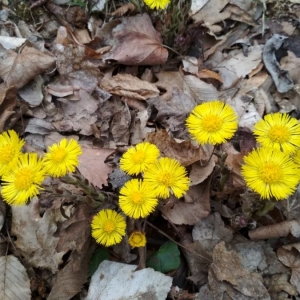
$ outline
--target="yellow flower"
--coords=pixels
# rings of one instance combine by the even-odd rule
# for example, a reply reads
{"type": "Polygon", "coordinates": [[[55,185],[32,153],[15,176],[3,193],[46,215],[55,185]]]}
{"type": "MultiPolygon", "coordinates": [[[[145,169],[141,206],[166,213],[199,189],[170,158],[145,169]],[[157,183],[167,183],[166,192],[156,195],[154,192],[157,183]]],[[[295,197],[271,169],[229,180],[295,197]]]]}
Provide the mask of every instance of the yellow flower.
{"type": "Polygon", "coordinates": [[[135,147],[131,147],[128,151],[125,152],[120,160],[120,166],[121,170],[122,170],[130,175],[136,175],[142,172],[144,172],[149,165],[150,164],[156,161],[160,154],[159,149],[154,145],[148,142],[138,143],[135,147]]]}
{"type": "Polygon", "coordinates": [[[169,4],[170,0],[144,0],[144,3],[149,7],[152,9],[165,9],[168,4],[169,4]]]}
{"type": "Polygon", "coordinates": [[[9,172],[3,175],[2,179],[3,181],[1,193],[3,198],[9,205],[13,205],[17,206],[24,205],[29,200],[33,197],[39,195],[39,189],[42,189],[40,185],[41,185],[45,177],[45,172],[43,168],[43,164],[42,159],[38,157],[37,153],[26,153],[20,155],[17,166],[9,172]]]}
{"type": "Polygon", "coordinates": [[[18,135],[17,134],[14,130],[10,130],[5,132],[0,135],[0,176],[1,176],[12,169],[17,165],[19,156],[21,154],[21,150],[24,144],[25,143],[23,139],[19,139],[18,135]]]}
{"type": "MultiPolygon", "coordinates": [[[[299,169],[300,165],[300,149],[298,149],[294,154],[292,158],[297,166],[298,166],[299,169]]],[[[299,176],[300,178],[300,173],[299,176]]]]}
{"type": "Polygon", "coordinates": [[[238,127],[237,116],[232,108],[228,105],[220,101],[211,101],[199,105],[194,108],[189,116],[186,121],[186,125],[191,136],[200,144],[220,144],[231,138],[234,134],[238,127]]]}
{"type": "Polygon", "coordinates": [[[124,217],[113,210],[109,209],[105,209],[98,212],[94,217],[91,224],[92,230],[92,235],[95,239],[97,243],[101,244],[107,247],[120,243],[122,239],[125,235],[126,223],[124,217]]]}
{"type": "Polygon", "coordinates": [[[128,240],[129,244],[132,248],[137,247],[144,247],[146,244],[146,237],[144,233],[139,231],[134,231],[130,236],[128,240]]]}
{"type": "Polygon", "coordinates": [[[158,197],[165,199],[170,196],[170,189],[174,195],[178,198],[182,197],[187,191],[189,188],[189,179],[185,169],[177,160],[166,157],[158,159],[155,164],[150,165],[144,174],[144,182],[149,183],[151,187],[158,197]]]}
{"type": "Polygon", "coordinates": [[[270,148],[259,148],[250,152],[244,159],[244,164],[242,167],[242,174],[248,186],[263,197],[269,199],[274,196],[276,200],[281,200],[286,198],[294,192],[298,183],[298,170],[296,165],[288,155],[276,149],[270,148]]]}
{"type": "Polygon", "coordinates": [[[286,114],[280,113],[275,113],[273,114],[267,114],[263,120],[258,121],[255,125],[253,129],[253,133],[257,136],[257,141],[264,147],[269,147],[277,149],[283,151],[287,153],[294,153],[300,146],[300,125],[297,119],[293,118],[286,114]]]}
{"type": "Polygon", "coordinates": [[[148,183],[142,181],[137,179],[132,179],[127,181],[120,191],[119,201],[119,205],[123,212],[128,216],[136,219],[140,218],[144,218],[148,216],[155,208],[158,203],[155,192],[148,183]]]}
{"type": "Polygon", "coordinates": [[[69,172],[74,172],[76,168],[79,164],[78,156],[82,153],[81,147],[77,141],[72,139],[68,141],[68,140],[64,138],[59,142],[61,143],[54,144],[48,148],[48,153],[45,154],[44,161],[45,168],[47,172],[50,176],[57,177],[65,176],[69,172]]]}

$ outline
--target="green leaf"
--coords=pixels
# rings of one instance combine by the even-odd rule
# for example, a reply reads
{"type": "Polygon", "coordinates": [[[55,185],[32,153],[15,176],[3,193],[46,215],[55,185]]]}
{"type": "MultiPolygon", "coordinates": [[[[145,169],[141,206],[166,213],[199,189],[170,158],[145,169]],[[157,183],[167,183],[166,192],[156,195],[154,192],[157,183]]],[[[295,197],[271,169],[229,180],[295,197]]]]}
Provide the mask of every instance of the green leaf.
{"type": "Polygon", "coordinates": [[[105,261],[103,260],[108,260],[110,256],[108,250],[105,248],[99,248],[93,253],[89,264],[89,276],[92,276],[97,269],[101,262],[105,261]]]}
{"type": "Polygon", "coordinates": [[[167,242],[161,246],[157,252],[150,256],[146,263],[147,267],[153,268],[154,270],[159,271],[163,273],[165,273],[178,268],[180,264],[180,253],[178,247],[175,243],[174,243],[170,241],[167,242]]]}

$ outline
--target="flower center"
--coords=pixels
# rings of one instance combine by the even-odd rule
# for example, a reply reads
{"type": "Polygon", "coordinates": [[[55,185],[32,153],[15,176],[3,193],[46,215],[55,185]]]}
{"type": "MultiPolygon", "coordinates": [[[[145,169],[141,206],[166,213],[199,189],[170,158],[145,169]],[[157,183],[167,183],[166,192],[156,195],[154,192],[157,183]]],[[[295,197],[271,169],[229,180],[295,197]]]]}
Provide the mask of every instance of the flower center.
{"type": "Polygon", "coordinates": [[[142,163],[144,161],[145,157],[145,152],[139,151],[137,151],[137,152],[133,154],[132,158],[135,163],[142,163]]]}
{"type": "Polygon", "coordinates": [[[115,228],[115,223],[113,221],[109,220],[108,219],[104,225],[104,231],[108,232],[106,233],[111,233],[115,228]]]}
{"type": "Polygon", "coordinates": [[[202,126],[203,130],[207,132],[212,133],[219,131],[222,127],[223,123],[222,117],[221,119],[218,115],[216,115],[210,114],[212,115],[208,115],[204,117],[203,116],[202,122],[202,126]]]}
{"type": "Polygon", "coordinates": [[[11,144],[6,144],[8,145],[4,145],[1,149],[0,154],[1,161],[3,164],[7,164],[13,159],[15,152],[14,146],[11,144]]]}
{"type": "Polygon", "coordinates": [[[134,233],[133,238],[134,243],[138,244],[142,242],[142,238],[141,238],[140,234],[135,234],[134,233]]]}
{"type": "Polygon", "coordinates": [[[141,203],[142,201],[142,196],[140,192],[133,192],[131,196],[132,201],[136,204],[141,203]]]}
{"type": "Polygon", "coordinates": [[[30,168],[25,168],[18,171],[15,176],[15,180],[14,183],[17,190],[26,190],[30,188],[34,181],[34,174],[30,168]]]}
{"type": "Polygon", "coordinates": [[[268,135],[270,139],[274,142],[281,143],[287,142],[288,141],[290,137],[290,133],[288,129],[286,127],[282,126],[273,126],[269,131],[268,135]]]}
{"type": "Polygon", "coordinates": [[[66,150],[63,148],[56,148],[58,149],[53,150],[52,155],[53,160],[56,162],[62,162],[66,155],[66,150]]]}
{"type": "Polygon", "coordinates": [[[260,168],[259,173],[260,177],[265,183],[272,184],[278,182],[282,177],[282,173],[281,169],[277,164],[270,162],[265,164],[260,168]]]}
{"type": "Polygon", "coordinates": [[[166,186],[169,187],[173,185],[174,178],[173,178],[172,174],[166,172],[162,173],[159,177],[158,180],[161,184],[166,186]]]}

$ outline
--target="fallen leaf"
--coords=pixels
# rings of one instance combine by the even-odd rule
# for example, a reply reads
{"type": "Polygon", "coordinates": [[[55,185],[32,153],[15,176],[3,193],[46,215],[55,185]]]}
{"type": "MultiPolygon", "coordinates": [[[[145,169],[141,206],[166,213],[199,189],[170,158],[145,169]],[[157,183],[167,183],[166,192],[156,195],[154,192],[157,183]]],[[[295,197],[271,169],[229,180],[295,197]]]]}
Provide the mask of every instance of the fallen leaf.
{"type": "Polygon", "coordinates": [[[55,63],[55,58],[40,51],[29,47],[25,46],[21,53],[17,53],[11,50],[8,50],[5,55],[1,58],[0,63],[0,76],[8,86],[16,86],[18,89],[22,87],[32,79],[37,76],[45,72],[48,68],[54,67],[55,63]]]}
{"type": "Polygon", "coordinates": [[[54,129],[53,125],[49,122],[45,120],[41,119],[34,118],[30,118],[25,129],[25,132],[31,133],[44,135],[48,134],[52,131],[54,131],[54,129]]]}
{"type": "Polygon", "coordinates": [[[30,282],[26,270],[22,264],[21,264],[17,258],[12,255],[7,255],[0,257],[0,300],[31,300],[30,282]]]}
{"type": "Polygon", "coordinates": [[[92,277],[88,293],[86,300],[119,300],[142,299],[151,299],[155,300],[166,299],[172,283],[172,278],[150,268],[143,269],[138,271],[134,270],[138,267],[135,265],[131,265],[108,261],[104,261],[99,266],[97,270],[92,277]]]}
{"type": "Polygon", "coordinates": [[[124,15],[128,12],[133,12],[136,8],[134,4],[132,3],[126,3],[128,4],[123,5],[119,8],[114,11],[115,12],[111,13],[112,16],[116,16],[120,17],[124,15]]]}
{"type": "Polygon", "coordinates": [[[167,204],[162,206],[161,209],[163,216],[173,223],[178,225],[185,224],[189,225],[193,225],[202,220],[208,216],[210,212],[210,178],[201,184],[192,186],[184,196],[185,201],[174,199],[174,205],[171,206],[167,204]]]}
{"type": "Polygon", "coordinates": [[[101,189],[103,188],[102,185],[107,185],[107,181],[108,175],[113,169],[104,163],[104,162],[108,156],[115,152],[115,150],[111,149],[92,148],[92,147],[83,146],[82,148],[83,154],[79,158],[80,162],[78,168],[81,174],[91,183],[101,189]]]}
{"type": "Polygon", "coordinates": [[[129,74],[119,74],[112,77],[104,77],[100,84],[101,88],[110,93],[117,95],[140,100],[145,100],[151,97],[155,97],[159,95],[159,91],[155,85],[146,81],[140,79],[129,74]]]}
{"type": "Polygon", "coordinates": [[[213,213],[205,219],[197,223],[194,227],[192,231],[193,241],[199,241],[203,247],[207,251],[212,251],[215,247],[220,241],[224,241],[228,242],[232,240],[233,234],[231,230],[227,229],[224,225],[224,223],[221,218],[219,213],[213,213]]]}
{"type": "Polygon", "coordinates": [[[12,223],[11,234],[17,238],[14,244],[18,251],[19,255],[22,255],[24,260],[31,266],[38,268],[42,268],[49,269],[53,274],[57,272],[59,266],[62,262],[62,258],[66,251],[58,252],[56,250],[59,238],[53,236],[57,229],[57,219],[62,220],[63,218],[58,210],[47,210],[41,218],[40,215],[38,201],[35,197],[28,206],[22,206],[20,207],[12,206],[12,223]]]}
{"type": "Polygon", "coordinates": [[[146,14],[144,14],[131,17],[123,18],[121,24],[116,27],[113,31],[115,45],[109,53],[103,58],[106,60],[114,60],[121,64],[130,65],[157,65],[165,63],[168,57],[168,52],[162,45],[162,40],[160,35],[153,27],[150,17],[146,14]]]}
{"type": "Polygon", "coordinates": [[[187,75],[185,76],[184,77],[184,92],[194,99],[197,104],[203,103],[203,101],[215,100],[219,98],[219,94],[216,88],[211,84],[209,84],[196,77],[192,75],[187,75]]]}
{"type": "Polygon", "coordinates": [[[277,250],[277,255],[280,261],[285,265],[292,269],[292,273],[290,279],[291,285],[292,283],[297,290],[299,294],[300,292],[300,244],[296,242],[296,244],[287,245],[283,246],[277,250]]]}
{"type": "Polygon", "coordinates": [[[205,162],[209,159],[209,155],[204,148],[200,145],[195,146],[191,141],[177,141],[169,136],[166,130],[158,130],[158,131],[151,133],[147,136],[147,141],[154,144],[158,147],[160,151],[162,156],[166,156],[177,160],[184,166],[188,166],[197,161],[205,162]]]}
{"type": "Polygon", "coordinates": [[[220,242],[215,248],[213,252],[213,262],[210,266],[209,271],[209,286],[216,299],[218,299],[224,295],[229,294],[232,299],[244,299],[269,300],[271,299],[263,283],[263,279],[261,275],[255,272],[251,272],[244,268],[241,264],[239,257],[236,252],[227,250],[225,246],[225,242],[220,242]],[[251,297],[250,299],[246,297],[251,297]]]}
{"type": "Polygon", "coordinates": [[[300,221],[296,220],[288,220],[282,222],[266,226],[260,227],[256,229],[252,230],[249,231],[249,236],[251,240],[269,239],[274,238],[285,237],[289,234],[291,234],[296,237],[300,237],[300,221]]]}

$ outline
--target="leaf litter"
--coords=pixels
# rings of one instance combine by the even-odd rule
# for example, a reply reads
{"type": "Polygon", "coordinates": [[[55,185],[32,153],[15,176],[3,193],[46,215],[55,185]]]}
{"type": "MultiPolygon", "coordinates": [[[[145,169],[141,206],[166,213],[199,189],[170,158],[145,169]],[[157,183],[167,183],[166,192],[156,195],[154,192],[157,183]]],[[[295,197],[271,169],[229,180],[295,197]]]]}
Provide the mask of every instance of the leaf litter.
{"type": "Polygon", "coordinates": [[[149,8],[146,1],[116,1],[109,1],[79,1],[32,1],[31,7],[24,1],[1,2],[0,74],[0,133],[14,128],[26,141],[25,151],[43,154],[49,146],[65,137],[79,141],[83,153],[79,159],[79,166],[70,178],[46,179],[40,195],[21,207],[9,206],[0,198],[0,239],[1,299],[63,299],[159,299],[206,299],[299,299],[299,214],[300,200],[298,191],[281,201],[267,201],[248,188],[242,172],[245,157],[258,146],[253,133],[253,126],[267,114],[281,112],[298,119],[300,114],[298,19],[300,15],[299,1],[172,0],[167,7],[158,10],[149,8]],[[121,243],[110,248],[98,259],[94,258],[104,249],[91,238],[91,221],[98,210],[118,208],[119,189],[132,178],[120,169],[119,160],[129,148],[143,142],[149,142],[157,147],[161,156],[176,159],[186,170],[190,184],[187,192],[180,200],[173,195],[161,202],[145,221],[126,218],[127,230],[121,243]],[[233,137],[221,146],[199,145],[192,140],[186,125],[186,118],[197,105],[219,99],[231,106],[238,117],[239,128],[233,137]],[[135,229],[146,233],[147,247],[131,249],[127,238],[135,229]],[[189,13],[185,8],[190,5],[189,13]]]}

